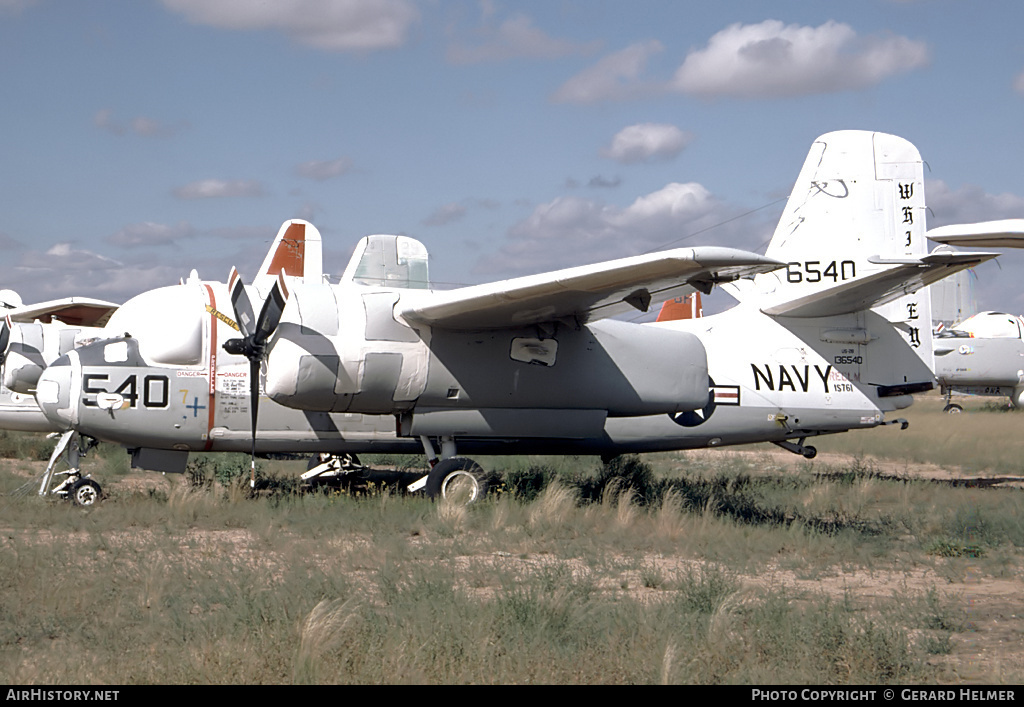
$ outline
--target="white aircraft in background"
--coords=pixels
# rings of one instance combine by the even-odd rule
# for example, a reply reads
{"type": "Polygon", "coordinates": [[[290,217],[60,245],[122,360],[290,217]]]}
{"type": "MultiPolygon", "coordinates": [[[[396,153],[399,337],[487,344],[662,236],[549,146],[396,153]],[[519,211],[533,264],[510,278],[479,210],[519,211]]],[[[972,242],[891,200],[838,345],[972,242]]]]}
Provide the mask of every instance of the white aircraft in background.
{"type": "MultiPolygon", "coordinates": [[[[7,317],[0,329],[0,360],[3,364],[2,387],[0,391],[0,429],[61,433],[39,489],[39,495],[53,494],[70,497],[78,505],[89,505],[99,498],[102,489],[95,480],[81,474],[80,458],[96,442],[93,437],[81,443],[65,425],[54,425],[40,410],[34,395],[42,371],[61,356],[80,346],[126,332],[120,327],[124,317],[114,316],[120,305],[87,298],[71,298],[27,306],[22,305],[16,293],[0,290],[0,303],[7,307],[7,317]],[[54,488],[49,488],[61,455],[67,456],[63,482],[54,488]]],[[[323,277],[322,248],[320,232],[302,220],[288,220],[281,226],[255,279],[255,292],[268,292],[280,273],[296,278],[320,281],[323,277]]],[[[183,313],[198,320],[199,313],[189,313],[188,303],[154,297],[148,292],[129,301],[132,332],[144,336],[156,317],[166,326],[168,312],[172,320],[183,313]]],[[[178,287],[164,288],[158,292],[177,291],[201,292],[218,283],[203,284],[194,269],[187,282],[182,281],[178,287]]],[[[217,317],[230,324],[231,320],[210,305],[202,316],[217,317]]]]}
{"type": "Polygon", "coordinates": [[[448,291],[428,289],[426,248],[408,236],[370,236],[360,241],[339,285],[279,277],[257,318],[241,279],[233,275],[229,293],[241,337],[233,336],[223,314],[228,288],[198,282],[186,298],[158,289],[123,305],[109,328],[128,333],[80,347],[55,360],[40,376],[35,398],[49,419],[63,428],[130,447],[137,465],[180,472],[190,451],[315,452],[330,454],[423,450],[430,459],[442,458],[415,486],[443,496],[452,485],[468,480],[472,497],[484,492],[481,467],[461,454],[622,454],[770,441],[811,458],[807,437],[900,422],[885,416],[912,404],[912,394],[933,388],[929,303],[917,294],[930,283],[996,256],[992,253],[959,253],[946,247],[927,253],[922,159],[915,147],[901,138],[880,133],[841,130],[815,140],[765,256],[724,248],[686,248],[448,291]],[[639,324],[609,318],[627,310],[646,310],[653,297],[670,297],[727,283],[741,303],[728,312],[696,319],[639,324]],[[263,396],[279,405],[258,419],[256,409],[263,396]]]}
{"type": "MultiPolygon", "coordinates": [[[[952,401],[953,394],[1004,397],[1008,397],[1011,406],[1024,407],[1024,317],[992,311],[976,314],[951,327],[939,330],[935,343],[935,372],[946,400],[945,412],[962,413],[962,406],[952,401]]],[[[1024,247],[1024,219],[1011,219],[974,224],[942,227],[928,231],[927,238],[943,244],[978,247],[1024,247]]]]}
{"type": "MultiPolygon", "coordinates": [[[[83,343],[103,326],[117,308],[117,304],[96,299],[76,297],[49,301],[32,305],[24,305],[20,297],[11,290],[0,290],[0,318],[5,318],[5,324],[0,326],[0,351],[9,354],[12,362],[23,356],[21,337],[26,334],[39,340],[38,355],[33,355],[16,365],[34,365],[39,373],[47,362],[83,343]],[[45,337],[47,345],[43,345],[43,332],[51,332],[45,337]]],[[[10,385],[5,380],[0,385],[0,430],[55,432],[54,425],[47,420],[37,405],[30,389],[10,385]]],[[[1,363],[5,354],[0,354],[1,363]]]]}

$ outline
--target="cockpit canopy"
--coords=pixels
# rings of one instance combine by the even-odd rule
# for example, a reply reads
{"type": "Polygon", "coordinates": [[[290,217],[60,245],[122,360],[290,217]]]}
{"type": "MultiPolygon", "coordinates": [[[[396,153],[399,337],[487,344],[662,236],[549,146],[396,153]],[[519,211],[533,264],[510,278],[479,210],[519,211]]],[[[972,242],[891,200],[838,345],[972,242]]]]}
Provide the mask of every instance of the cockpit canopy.
{"type": "Polygon", "coordinates": [[[407,289],[429,289],[428,262],[428,254],[424,245],[417,240],[406,236],[394,235],[371,235],[360,240],[341,280],[363,285],[407,289]]]}
{"type": "Polygon", "coordinates": [[[1015,315],[999,312],[982,312],[967,319],[955,326],[955,329],[967,332],[975,337],[982,338],[1024,338],[1024,319],[1015,315]]]}

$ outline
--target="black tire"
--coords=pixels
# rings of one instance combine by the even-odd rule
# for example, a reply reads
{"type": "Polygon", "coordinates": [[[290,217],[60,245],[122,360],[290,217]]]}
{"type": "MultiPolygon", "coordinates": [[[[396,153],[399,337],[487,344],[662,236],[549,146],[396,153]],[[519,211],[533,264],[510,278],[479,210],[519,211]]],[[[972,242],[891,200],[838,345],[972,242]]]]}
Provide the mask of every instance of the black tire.
{"type": "Polygon", "coordinates": [[[802,453],[803,457],[809,460],[815,458],[817,454],[817,449],[813,446],[804,446],[802,453]]]}
{"type": "Polygon", "coordinates": [[[83,478],[74,483],[69,494],[73,504],[77,506],[87,507],[93,505],[102,498],[102,490],[99,484],[91,479],[87,478],[83,478]]]}
{"type": "Polygon", "coordinates": [[[445,498],[450,500],[467,504],[478,501],[486,495],[488,483],[483,470],[472,458],[452,457],[441,461],[429,471],[426,486],[426,494],[433,499],[445,498]]]}
{"type": "Polygon", "coordinates": [[[949,414],[959,414],[963,412],[962,406],[955,404],[949,404],[944,407],[943,411],[949,414]]]}

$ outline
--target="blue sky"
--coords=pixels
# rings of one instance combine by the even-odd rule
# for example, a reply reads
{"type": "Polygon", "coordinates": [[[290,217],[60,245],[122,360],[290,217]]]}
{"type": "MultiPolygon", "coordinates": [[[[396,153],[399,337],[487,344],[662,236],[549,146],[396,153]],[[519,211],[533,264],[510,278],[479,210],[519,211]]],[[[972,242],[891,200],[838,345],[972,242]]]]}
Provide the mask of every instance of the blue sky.
{"type": "MultiPolygon", "coordinates": [[[[877,0],[853,3],[512,0],[0,0],[0,195],[0,286],[17,290],[26,302],[80,294],[121,301],[143,290],[175,282],[195,267],[204,278],[224,279],[232,264],[251,277],[283,220],[309,218],[325,237],[325,269],[339,275],[357,238],[370,233],[402,233],[421,239],[431,252],[432,277],[441,284],[472,284],[680,245],[725,245],[763,251],[812,140],[822,133],[847,128],[892,132],[913,141],[925,156],[930,225],[1024,216],[1024,42],[1024,4],[1010,1],[877,0]]],[[[979,268],[977,291],[981,308],[1024,312],[1024,254],[979,268]]]]}

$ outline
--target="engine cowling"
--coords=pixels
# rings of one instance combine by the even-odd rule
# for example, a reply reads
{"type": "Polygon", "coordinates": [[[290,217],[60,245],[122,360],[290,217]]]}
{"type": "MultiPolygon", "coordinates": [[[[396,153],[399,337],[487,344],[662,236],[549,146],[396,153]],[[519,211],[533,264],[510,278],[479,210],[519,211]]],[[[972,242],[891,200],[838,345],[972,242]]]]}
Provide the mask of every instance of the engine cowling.
{"type": "Polygon", "coordinates": [[[481,332],[414,330],[394,318],[393,312],[400,295],[393,291],[369,291],[319,285],[295,288],[270,345],[263,384],[266,394],[281,405],[307,410],[395,415],[422,406],[433,408],[603,410],[612,417],[681,412],[705,407],[709,394],[706,350],[696,335],[676,330],[609,320],[578,328],[562,326],[549,336],[539,336],[537,328],[503,329],[481,332]]]}
{"type": "Polygon", "coordinates": [[[50,364],[69,351],[97,335],[100,329],[86,327],[72,327],[59,323],[37,323],[17,323],[12,325],[9,343],[3,366],[3,385],[14,391],[23,394],[33,394],[42,371],[50,364]]]}

